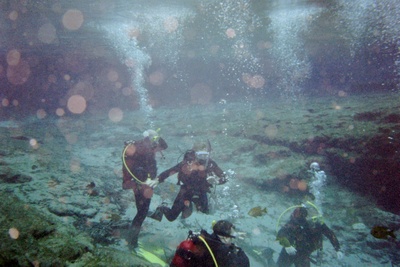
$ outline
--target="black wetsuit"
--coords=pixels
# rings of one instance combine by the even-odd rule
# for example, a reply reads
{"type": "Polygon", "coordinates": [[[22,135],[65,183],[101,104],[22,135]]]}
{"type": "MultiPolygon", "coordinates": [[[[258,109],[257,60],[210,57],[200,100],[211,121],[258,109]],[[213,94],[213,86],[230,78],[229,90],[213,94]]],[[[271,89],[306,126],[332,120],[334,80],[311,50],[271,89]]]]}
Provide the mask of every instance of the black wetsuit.
{"type": "Polygon", "coordinates": [[[277,267],[287,267],[293,264],[297,267],[310,267],[310,256],[315,250],[322,249],[323,241],[323,236],[326,236],[330,241],[336,251],[340,251],[340,245],[338,240],[333,232],[325,223],[317,221],[316,222],[308,221],[304,221],[303,223],[299,223],[292,220],[280,229],[277,235],[277,239],[286,238],[289,242],[297,251],[295,255],[289,255],[283,247],[277,262],[277,267]]]}
{"type": "MultiPolygon", "coordinates": [[[[219,179],[218,183],[222,184],[226,182],[225,175],[223,172],[213,160],[209,159],[208,162],[208,167],[205,171],[205,161],[195,162],[188,164],[187,162],[183,161],[179,163],[175,166],[163,172],[159,176],[159,181],[162,182],[170,176],[178,172],[178,183],[181,187],[179,192],[174,201],[172,208],[162,207],[162,212],[169,221],[173,221],[178,217],[180,213],[186,209],[191,209],[191,205],[192,201],[196,205],[196,209],[204,213],[209,213],[208,204],[207,192],[210,192],[211,184],[207,182],[207,176],[211,173],[215,174],[219,179]]],[[[191,215],[189,210],[187,217],[191,215]]]]}
{"type": "MultiPolygon", "coordinates": [[[[153,192],[152,188],[144,184],[138,183],[126,169],[123,164],[123,189],[133,189],[137,211],[137,213],[132,222],[128,239],[128,243],[133,246],[136,247],[141,226],[145,219],[149,210],[151,198],[153,192]]],[[[146,137],[145,139],[128,144],[129,145],[134,146],[134,154],[130,156],[125,155],[125,161],[130,171],[136,178],[142,182],[146,181],[147,178],[155,178],[157,173],[157,167],[155,157],[155,148],[149,138],[146,137]]],[[[162,140],[165,147],[166,148],[166,143],[162,140]]]]}

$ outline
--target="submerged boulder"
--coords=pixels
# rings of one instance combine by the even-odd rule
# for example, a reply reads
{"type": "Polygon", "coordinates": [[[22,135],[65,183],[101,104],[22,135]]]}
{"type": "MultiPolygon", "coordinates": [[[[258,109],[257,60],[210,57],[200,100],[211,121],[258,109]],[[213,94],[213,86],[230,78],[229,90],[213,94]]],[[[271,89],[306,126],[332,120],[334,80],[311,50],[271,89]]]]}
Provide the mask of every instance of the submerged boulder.
{"type": "Polygon", "coordinates": [[[28,175],[17,173],[3,173],[5,174],[0,174],[0,181],[4,183],[18,184],[25,183],[32,181],[32,177],[28,175]]]}
{"type": "Polygon", "coordinates": [[[63,266],[64,262],[78,259],[82,254],[93,249],[90,238],[75,232],[73,228],[69,228],[56,219],[44,214],[34,207],[24,203],[15,197],[2,193],[0,196],[0,226],[1,230],[0,237],[2,241],[0,245],[0,266],[11,266],[15,265],[22,266],[32,266],[38,264],[41,266],[63,266]]]}
{"type": "Polygon", "coordinates": [[[22,201],[16,197],[6,193],[0,193],[0,266],[93,266],[152,266],[152,265],[136,256],[127,250],[119,250],[111,248],[106,248],[96,247],[92,238],[77,229],[71,225],[65,223],[61,218],[33,206],[22,201]]]}

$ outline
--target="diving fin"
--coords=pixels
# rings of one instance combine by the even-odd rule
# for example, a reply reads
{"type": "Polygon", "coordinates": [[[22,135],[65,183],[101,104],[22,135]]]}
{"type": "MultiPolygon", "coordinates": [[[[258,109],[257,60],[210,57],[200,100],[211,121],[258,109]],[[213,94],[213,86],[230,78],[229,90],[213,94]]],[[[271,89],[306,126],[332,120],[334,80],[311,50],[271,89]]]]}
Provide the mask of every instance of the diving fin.
{"type": "Polygon", "coordinates": [[[157,264],[163,267],[165,267],[169,265],[164,261],[154,254],[146,250],[141,247],[140,247],[136,249],[136,252],[137,256],[138,256],[153,264],[157,264]]]}

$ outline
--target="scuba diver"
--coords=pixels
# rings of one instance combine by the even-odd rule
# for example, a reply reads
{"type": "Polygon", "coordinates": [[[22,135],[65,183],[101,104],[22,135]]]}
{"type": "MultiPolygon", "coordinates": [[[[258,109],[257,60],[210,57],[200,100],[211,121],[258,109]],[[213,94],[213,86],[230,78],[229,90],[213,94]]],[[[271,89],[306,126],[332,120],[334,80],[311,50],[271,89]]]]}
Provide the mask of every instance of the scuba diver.
{"type": "Polygon", "coordinates": [[[138,237],[142,223],[143,223],[147,215],[153,193],[153,189],[158,183],[155,179],[151,179],[156,177],[157,171],[156,160],[155,158],[156,152],[160,152],[168,147],[167,143],[159,135],[157,131],[151,130],[144,131],[144,139],[137,141],[129,141],[125,142],[122,159],[123,163],[123,183],[122,185],[123,189],[133,189],[137,211],[137,213],[133,220],[129,230],[128,244],[134,248],[138,247],[138,237]]]}
{"type": "Polygon", "coordinates": [[[231,222],[224,220],[220,220],[213,225],[213,234],[208,234],[205,230],[201,230],[200,234],[194,234],[191,230],[187,239],[181,242],[177,248],[170,267],[192,267],[203,266],[212,267],[216,266],[223,267],[250,267],[249,259],[242,249],[233,244],[232,240],[235,236],[234,226],[231,222]]]}
{"type": "Polygon", "coordinates": [[[340,250],[340,245],[336,236],[328,226],[320,220],[307,220],[308,212],[306,208],[302,206],[298,206],[292,213],[289,221],[279,230],[276,238],[283,247],[280,253],[277,263],[277,267],[287,267],[293,264],[297,267],[309,267],[311,262],[317,264],[318,262],[310,258],[311,254],[318,249],[318,253],[322,253],[323,241],[323,236],[326,236],[330,241],[337,253],[337,257],[339,260],[343,258],[343,254],[340,250]]]}
{"type": "Polygon", "coordinates": [[[207,214],[209,211],[208,199],[207,194],[212,186],[226,183],[227,179],[224,173],[219,167],[216,162],[209,158],[209,152],[203,151],[188,150],[184,155],[183,160],[175,166],[161,173],[158,177],[158,181],[162,182],[170,176],[178,172],[178,185],[181,185],[180,190],[174,201],[172,208],[169,208],[164,205],[160,205],[152,215],[148,216],[161,222],[163,215],[170,221],[174,221],[182,211],[182,218],[185,219],[191,215],[193,208],[193,202],[195,205],[197,210],[207,214]]]}

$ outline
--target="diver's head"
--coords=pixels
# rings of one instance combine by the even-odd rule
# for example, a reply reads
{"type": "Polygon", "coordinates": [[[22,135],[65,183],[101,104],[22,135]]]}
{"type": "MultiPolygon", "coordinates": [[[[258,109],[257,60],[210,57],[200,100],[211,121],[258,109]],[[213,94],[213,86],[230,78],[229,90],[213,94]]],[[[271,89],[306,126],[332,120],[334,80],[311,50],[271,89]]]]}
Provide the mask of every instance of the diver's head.
{"type": "Polygon", "coordinates": [[[310,166],[311,171],[318,172],[316,171],[320,171],[320,167],[318,163],[316,162],[312,162],[310,165],[310,166]]]}
{"type": "Polygon", "coordinates": [[[308,212],[306,208],[304,207],[297,207],[293,212],[291,216],[291,220],[295,221],[296,222],[302,222],[306,221],[307,215],[308,217],[308,212]]]}
{"type": "Polygon", "coordinates": [[[231,244],[232,242],[232,238],[235,238],[235,228],[232,223],[226,220],[218,220],[213,226],[213,230],[214,234],[216,234],[223,243],[227,244],[231,244]]]}
{"type": "Polygon", "coordinates": [[[199,141],[201,142],[195,142],[193,145],[192,150],[196,151],[196,156],[197,160],[201,163],[205,162],[209,159],[210,153],[210,147],[209,143],[203,142],[199,141]]]}
{"type": "Polygon", "coordinates": [[[207,151],[208,146],[206,142],[201,141],[197,141],[193,144],[192,148],[193,150],[198,151],[207,151]]]}
{"type": "Polygon", "coordinates": [[[184,159],[183,159],[185,163],[192,164],[195,160],[196,162],[196,152],[193,150],[187,150],[184,155],[184,159]]]}
{"type": "Polygon", "coordinates": [[[159,128],[157,131],[150,129],[148,130],[146,130],[143,134],[144,137],[149,139],[151,143],[151,147],[154,149],[156,149],[159,151],[164,150],[168,148],[168,146],[164,139],[160,137],[159,132],[159,128]]]}

